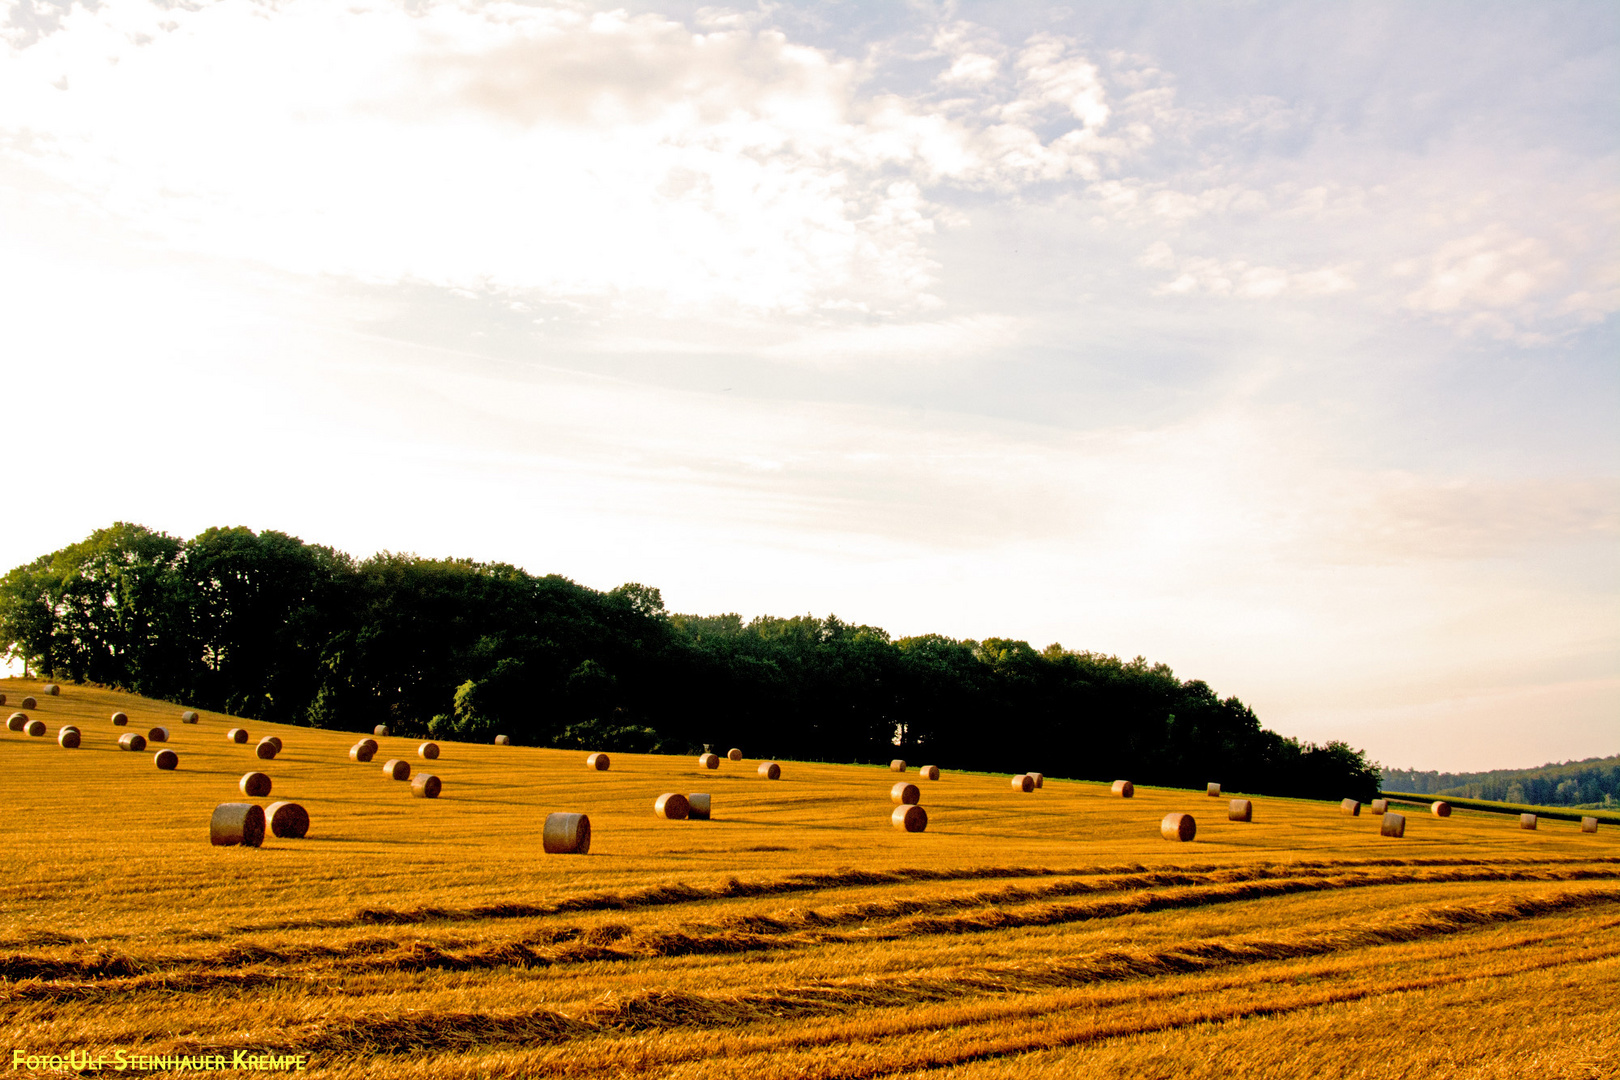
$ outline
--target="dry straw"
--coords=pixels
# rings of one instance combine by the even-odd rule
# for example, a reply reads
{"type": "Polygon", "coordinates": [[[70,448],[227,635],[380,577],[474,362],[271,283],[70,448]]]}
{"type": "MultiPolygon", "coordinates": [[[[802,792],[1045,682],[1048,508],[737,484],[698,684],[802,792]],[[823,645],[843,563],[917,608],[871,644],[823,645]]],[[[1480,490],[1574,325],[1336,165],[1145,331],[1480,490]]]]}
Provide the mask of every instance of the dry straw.
{"type": "Polygon", "coordinates": [[[1190,814],[1173,812],[1165,816],[1161,822],[1161,834],[1165,839],[1178,842],[1189,842],[1193,840],[1196,834],[1196,822],[1190,814]]]}
{"type": "Polygon", "coordinates": [[[1361,803],[1357,800],[1347,798],[1341,801],[1341,813],[1348,816],[1359,816],[1361,811],[1361,803]]]}
{"type": "Polygon", "coordinates": [[[81,739],[81,734],[77,728],[68,726],[60,729],[58,734],[57,741],[62,748],[72,749],[80,747],[81,739]]]}
{"type": "Polygon", "coordinates": [[[54,684],[47,684],[44,688],[44,693],[49,696],[55,697],[60,695],[60,685],[54,684]]]}
{"type": "Polygon", "coordinates": [[[19,704],[22,709],[27,710],[36,709],[38,706],[37,700],[31,696],[25,696],[19,704]]]}
{"type": "Polygon", "coordinates": [[[737,748],[733,748],[728,751],[728,757],[731,762],[740,762],[743,758],[743,754],[741,750],[737,748]]]}
{"type": "Polygon", "coordinates": [[[387,737],[389,733],[389,730],[386,725],[375,725],[373,734],[378,737],[387,737]]]}
{"type": "Polygon", "coordinates": [[[118,744],[123,750],[134,752],[142,752],[146,747],[146,739],[138,733],[129,733],[119,737],[118,744]]]}
{"type": "Polygon", "coordinates": [[[227,732],[226,737],[229,741],[239,744],[246,744],[249,738],[249,734],[245,729],[239,728],[233,728],[227,732]]]}
{"type": "Polygon", "coordinates": [[[1434,816],[1442,818],[1446,818],[1450,816],[1452,812],[1452,808],[1449,803],[1443,801],[1435,801],[1431,806],[1431,811],[1434,816]]]}
{"type": "Polygon", "coordinates": [[[1533,813],[1521,813],[1520,818],[1520,828],[1527,830],[1535,830],[1537,827],[1537,815],[1533,813]]]}
{"type": "Polygon", "coordinates": [[[1251,822],[1253,810],[1252,800],[1243,799],[1234,799],[1229,802],[1229,821],[1238,822],[1251,822]]]}
{"type": "Polygon", "coordinates": [[[700,766],[706,769],[715,770],[719,769],[720,760],[717,754],[710,753],[703,753],[698,759],[700,766]]]}
{"type": "Polygon", "coordinates": [[[418,749],[418,756],[425,760],[435,760],[439,758],[440,754],[440,748],[435,742],[423,742],[418,749]]]}
{"type": "Polygon", "coordinates": [[[1132,798],[1134,795],[1134,786],[1132,782],[1125,780],[1115,780],[1112,785],[1111,791],[1113,795],[1124,798],[1132,798]]]}
{"type": "Polygon", "coordinates": [[[352,761],[364,763],[371,762],[377,750],[376,744],[367,738],[355,744],[348,753],[352,761]]]}
{"type": "Polygon", "coordinates": [[[431,799],[438,797],[442,788],[442,782],[438,776],[431,774],[419,774],[411,780],[413,797],[431,799]]]}
{"type": "Polygon", "coordinates": [[[689,816],[690,808],[689,803],[684,795],[677,793],[666,793],[657,798],[654,805],[655,815],[670,820],[684,820],[689,816]]]}
{"type": "Polygon", "coordinates": [[[1026,793],[1032,792],[1035,788],[1035,782],[1033,778],[1027,774],[1021,774],[1011,777],[1011,786],[1014,790],[1026,793]]]}
{"type": "Polygon", "coordinates": [[[266,823],[263,809],[256,804],[246,803],[226,803],[216,807],[210,820],[210,841],[215,846],[240,846],[259,847],[263,841],[266,823]]]}
{"type": "Polygon", "coordinates": [[[908,833],[924,832],[927,826],[928,816],[925,810],[917,804],[903,804],[895,808],[891,814],[891,822],[895,828],[908,833]]]}
{"type": "Polygon", "coordinates": [[[591,840],[591,829],[588,817],[583,814],[561,813],[551,813],[546,816],[543,831],[543,850],[549,854],[585,854],[589,851],[591,840]]]}
{"type": "Polygon", "coordinates": [[[711,815],[711,796],[707,793],[688,793],[686,797],[688,804],[688,815],[691,820],[709,820],[711,815]]]}
{"type": "Polygon", "coordinates": [[[114,726],[127,726],[128,722],[127,714],[121,711],[116,711],[111,716],[111,724],[114,726]]]}
{"type": "Polygon", "coordinates": [[[1388,812],[1389,802],[1387,799],[1380,798],[1372,800],[1368,807],[1371,814],[1379,815],[1388,812]]]}
{"type": "Polygon", "coordinates": [[[250,772],[243,775],[239,782],[239,787],[243,794],[254,798],[266,796],[270,793],[272,785],[271,779],[267,774],[260,772],[250,772]]]}
{"type": "Polygon", "coordinates": [[[1386,812],[1381,819],[1381,835],[1385,837],[1398,838],[1404,837],[1404,830],[1406,822],[1405,817],[1398,813],[1386,812]]]}
{"type": "Polygon", "coordinates": [[[166,727],[159,726],[149,729],[147,737],[150,742],[168,742],[170,738],[170,730],[166,727]]]}
{"type": "Polygon", "coordinates": [[[940,771],[938,767],[933,765],[927,765],[919,768],[919,776],[923,779],[933,781],[937,781],[940,776],[940,771]]]}
{"type": "Polygon", "coordinates": [[[510,740],[509,736],[502,734],[494,736],[494,745],[510,745],[510,740]]]}
{"type": "Polygon", "coordinates": [[[283,801],[273,803],[264,811],[269,831],[275,836],[281,838],[300,839],[307,835],[309,827],[309,817],[306,809],[297,803],[283,801]]]}
{"type": "Polygon", "coordinates": [[[410,763],[402,759],[389,759],[383,766],[383,773],[391,779],[398,781],[404,781],[409,779],[411,771],[410,763]]]}
{"type": "Polygon", "coordinates": [[[32,737],[43,737],[47,732],[47,726],[42,720],[34,719],[29,722],[25,728],[26,734],[32,737]]]}
{"type": "Polygon", "coordinates": [[[261,739],[255,748],[255,753],[258,758],[262,760],[271,760],[275,758],[279,749],[275,742],[268,739],[261,739]]]}
{"type": "Polygon", "coordinates": [[[1218,798],[1221,796],[1221,785],[1218,783],[1207,783],[1206,793],[1209,797],[1218,798]]]}
{"type": "Polygon", "coordinates": [[[184,724],[197,724],[200,718],[198,713],[193,710],[184,710],[181,714],[181,722],[184,724]]]}
{"type": "Polygon", "coordinates": [[[7,724],[8,731],[17,732],[22,732],[25,728],[29,721],[29,717],[23,712],[14,712],[8,717],[7,724]]]}
{"type": "Polygon", "coordinates": [[[759,775],[769,780],[776,780],[780,779],[781,771],[779,764],[773,761],[768,761],[760,764],[757,771],[759,775]]]}
{"type": "Polygon", "coordinates": [[[907,768],[907,762],[902,759],[892,759],[889,765],[890,771],[901,773],[905,772],[907,768]]]}
{"type": "Polygon", "coordinates": [[[915,784],[904,781],[898,781],[891,788],[891,801],[904,805],[914,805],[920,802],[920,791],[915,784]]]}
{"type": "Polygon", "coordinates": [[[605,753],[597,752],[587,756],[586,761],[587,767],[596,771],[605,771],[609,770],[611,763],[609,756],[605,753]]]}
{"type": "Polygon", "coordinates": [[[178,755],[174,750],[165,748],[157,752],[154,756],[154,764],[159,770],[172,771],[176,769],[178,764],[178,755]]]}
{"type": "Polygon", "coordinates": [[[1590,816],[1583,816],[1581,820],[1581,832],[1586,833],[1596,833],[1598,830],[1598,818],[1590,816]]]}

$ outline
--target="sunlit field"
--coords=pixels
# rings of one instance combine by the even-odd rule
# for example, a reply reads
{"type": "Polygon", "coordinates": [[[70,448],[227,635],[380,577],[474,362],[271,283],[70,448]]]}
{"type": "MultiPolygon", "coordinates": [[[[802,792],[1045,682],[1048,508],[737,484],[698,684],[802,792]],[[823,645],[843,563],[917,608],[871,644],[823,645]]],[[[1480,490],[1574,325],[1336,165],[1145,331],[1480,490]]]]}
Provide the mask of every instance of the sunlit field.
{"type": "Polygon", "coordinates": [[[1512,817],[1459,810],[1443,821],[1409,807],[1404,838],[1381,837],[1376,815],[1345,816],[1337,803],[1255,797],[1252,823],[1228,822],[1226,797],[1140,786],[1131,800],[1112,796],[1105,776],[1016,792],[1006,777],[947,771],[933,783],[908,770],[930,819],[922,834],[893,828],[889,769],[783,761],[780,781],[762,779],[753,756],[710,772],[694,758],[614,754],[608,772],[588,771],[581,752],[443,742],[437,762],[417,757],[418,740],[386,737],[369,765],[348,759],[355,734],[240,721],[204,711],[197,725],[180,724],[180,706],[69,684],[53,699],[35,681],[1,680],[7,716],[31,693],[46,735],[1,731],[0,1030],[8,1068],[15,1055],[87,1055],[160,1055],[265,1054],[297,1058],[318,1076],[1032,1077],[1609,1076],[1620,1070],[1620,828],[1544,820],[1528,832],[1512,817]],[[220,802],[296,800],[311,816],[309,836],[251,848],[211,846],[208,819],[220,802]],[[543,854],[540,829],[552,811],[587,813],[594,831],[589,855],[543,854]],[[164,725],[180,763],[172,773],[117,745],[118,735],[164,725]],[[666,792],[711,794],[712,821],[667,821],[654,815],[653,801],[666,792]],[[382,772],[390,757],[442,778],[442,796],[423,800],[382,772]],[[1158,823],[1171,810],[1198,819],[1193,843],[1163,840],[1158,823]],[[271,775],[271,795],[248,801],[236,783],[249,770],[271,775]],[[257,739],[274,733],[285,745],[274,761],[254,757],[257,739]],[[80,749],[57,746],[62,723],[82,729],[80,749]]]}

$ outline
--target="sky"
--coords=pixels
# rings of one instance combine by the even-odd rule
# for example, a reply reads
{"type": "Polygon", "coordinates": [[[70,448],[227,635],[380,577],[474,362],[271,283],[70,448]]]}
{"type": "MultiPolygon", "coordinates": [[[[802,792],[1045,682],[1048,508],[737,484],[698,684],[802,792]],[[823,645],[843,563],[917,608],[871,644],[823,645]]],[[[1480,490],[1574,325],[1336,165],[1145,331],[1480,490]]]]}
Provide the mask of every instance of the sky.
{"type": "Polygon", "coordinates": [[[605,589],[631,580],[657,586],[675,612],[835,615],[903,635],[999,636],[1160,662],[1251,704],[1268,728],[1309,741],[1344,739],[1387,766],[1464,771],[1620,753],[1620,8],[1610,2],[849,3],[659,4],[0,0],[0,372],[6,441],[0,571],[125,520],[186,537],[218,524],[278,530],[362,556],[382,550],[507,562],[605,589]]]}

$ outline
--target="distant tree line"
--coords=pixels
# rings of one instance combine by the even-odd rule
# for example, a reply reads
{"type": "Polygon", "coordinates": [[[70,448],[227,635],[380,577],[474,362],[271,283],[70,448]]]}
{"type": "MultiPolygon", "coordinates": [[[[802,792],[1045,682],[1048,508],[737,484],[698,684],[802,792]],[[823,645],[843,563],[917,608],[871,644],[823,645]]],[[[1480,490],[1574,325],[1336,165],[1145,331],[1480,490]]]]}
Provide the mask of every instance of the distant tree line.
{"type": "Polygon", "coordinates": [[[504,732],[517,744],[684,754],[739,745],[755,756],[881,763],[895,756],[968,770],[1017,771],[1195,787],[1215,779],[1231,790],[1327,798],[1373,796],[1380,770],[1342,741],[1313,746],[1266,731],[1246,704],[1157,664],[996,638],[975,641],[928,635],[893,640],[884,630],[828,618],[671,615],[657,589],[633,583],[602,593],[556,575],[535,576],[510,565],[385,553],[362,560],[273,531],[215,527],[188,541],[123,522],[9,572],[0,583],[0,645],[42,677],[110,686],[252,718],[360,732],[382,722],[404,734],[482,741],[504,732]]]}
{"type": "Polygon", "coordinates": [[[1395,791],[1548,806],[1601,809],[1620,807],[1620,755],[1547,765],[1538,768],[1457,774],[1384,769],[1382,779],[1384,789],[1395,791]]]}

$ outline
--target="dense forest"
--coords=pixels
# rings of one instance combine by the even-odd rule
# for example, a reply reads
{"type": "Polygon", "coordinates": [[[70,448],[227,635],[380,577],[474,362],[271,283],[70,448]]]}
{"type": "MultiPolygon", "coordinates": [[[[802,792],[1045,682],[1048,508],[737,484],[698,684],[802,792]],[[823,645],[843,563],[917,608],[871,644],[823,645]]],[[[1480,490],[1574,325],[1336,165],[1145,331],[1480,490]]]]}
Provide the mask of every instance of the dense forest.
{"type": "Polygon", "coordinates": [[[1459,774],[1405,770],[1383,770],[1383,787],[1393,791],[1490,800],[1513,803],[1599,809],[1620,807],[1620,755],[1545,765],[1539,768],[1459,774]]]}
{"type": "Polygon", "coordinates": [[[92,682],[252,718],[358,731],[383,723],[402,733],[482,741],[502,732],[518,744],[684,754],[739,744],[752,756],[882,763],[896,755],[941,766],[1200,787],[1212,779],[1233,790],[1337,799],[1375,795],[1379,769],[1343,742],[1307,745],[1263,729],[1250,708],[1196,680],[1182,681],[1165,665],[993,638],[977,641],[926,635],[895,640],[879,628],[814,617],[697,616],[668,613],[657,589],[633,583],[602,593],[556,575],[536,576],[509,565],[384,553],[362,560],[273,531],[215,527],[188,541],[122,522],[8,573],[0,583],[0,644],[37,674],[58,680],[92,682]]]}

